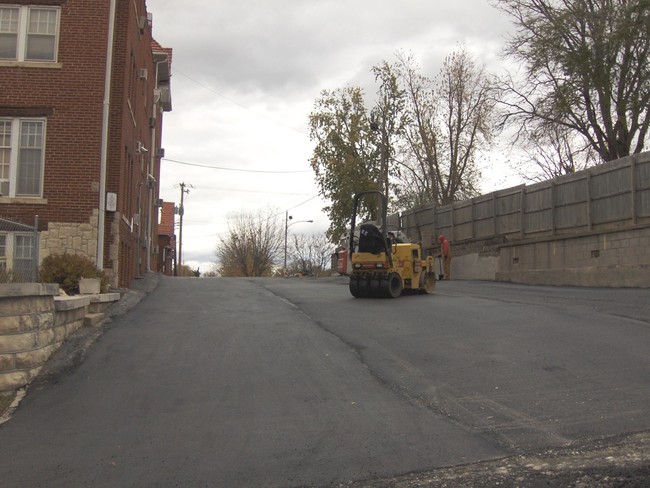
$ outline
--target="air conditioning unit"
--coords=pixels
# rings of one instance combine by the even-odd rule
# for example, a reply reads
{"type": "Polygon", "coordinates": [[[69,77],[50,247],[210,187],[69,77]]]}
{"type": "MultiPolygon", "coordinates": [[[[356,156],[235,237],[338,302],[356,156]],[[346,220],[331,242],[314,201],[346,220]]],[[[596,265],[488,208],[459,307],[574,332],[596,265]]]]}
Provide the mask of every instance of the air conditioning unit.
{"type": "Polygon", "coordinates": [[[163,199],[160,198],[155,200],[154,206],[158,207],[162,207],[163,205],[163,199]]]}
{"type": "Polygon", "coordinates": [[[161,89],[161,97],[160,102],[163,104],[170,104],[171,102],[171,91],[169,87],[164,87],[162,88],[161,89]]]}
{"type": "Polygon", "coordinates": [[[148,150],[141,141],[137,141],[136,144],[136,154],[148,153],[148,150]]]}
{"type": "Polygon", "coordinates": [[[143,80],[147,80],[148,78],[148,70],[145,68],[141,68],[139,71],[139,78],[143,80]]]}
{"type": "Polygon", "coordinates": [[[148,20],[146,16],[140,16],[138,19],[138,27],[140,34],[144,34],[146,28],[148,24],[148,20]]]}
{"type": "Polygon", "coordinates": [[[160,158],[164,158],[165,156],[165,149],[161,147],[162,148],[158,148],[156,152],[156,157],[160,158]]]}

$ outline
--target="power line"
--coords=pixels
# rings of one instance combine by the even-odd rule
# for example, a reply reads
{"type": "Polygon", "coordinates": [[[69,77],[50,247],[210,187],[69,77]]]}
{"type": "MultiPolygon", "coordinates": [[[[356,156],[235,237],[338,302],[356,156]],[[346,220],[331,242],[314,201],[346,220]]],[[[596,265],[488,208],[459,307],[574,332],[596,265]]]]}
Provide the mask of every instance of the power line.
{"type": "Polygon", "coordinates": [[[259,117],[264,118],[272,122],[296,132],[303,135],[310,135],[303,130],[298,129],[273,118],[255,111],[239,102],[222,94],[211,87],[195,79],[181,71],[175,66],[174,69],[174,73],[178,73],[194,83],[211,92],[229,102],[245,110],[250,112],[259,117]]]}
{"type": "MultiPolygon", "coordinates": [[[[260,220],[255,221],[254,225],[262,224],[272,219],[282,215],[286,212],[283,211],[276,214],[272,214],[260,220]]],[[[296,205],[291,206],[288,210],[292,210],[301,206],[321,196],[317,194],[301,202],[296,205]]],[[[200,236],[192,236],[195,237],[201,238],[210,237],[219,237],[228,233],[227,229],[226,231],[219,232],[211,234],[207,234],[200,236]]],[[[216,222],[221,225],[226,224],[226,222],[216,222]]]]}
{"type": "Polygon", "coordinates": [[[245,189],[231,188],[209,187],[201,187],[202,190],[216,191],[228,193],[249,193],[269,195],[290,196],[299,196],[301,197],[306,196],[311,194],[309,193],[278,192],[274,191],[262,190],[245,189]]]}
{"type": "Polygon", "coordinates": [[[311,170],[295,170],[277,171],[259,170],[255,170],[236,168],[232,168],[196,163],[189,162],[171,159],[167,158],[163,158],[163,160],[172,163],[184,165],[204,168],[216,170],[238,172],[252,173],[273,174],[288,174],[311,173],[311,170]]]}
{"type": "Polygon", "coordinates": [[[319,197],[321,195],[317,194],[308,199],[288,209],[289,210],[291,210],[299,207],[319,197]]]}

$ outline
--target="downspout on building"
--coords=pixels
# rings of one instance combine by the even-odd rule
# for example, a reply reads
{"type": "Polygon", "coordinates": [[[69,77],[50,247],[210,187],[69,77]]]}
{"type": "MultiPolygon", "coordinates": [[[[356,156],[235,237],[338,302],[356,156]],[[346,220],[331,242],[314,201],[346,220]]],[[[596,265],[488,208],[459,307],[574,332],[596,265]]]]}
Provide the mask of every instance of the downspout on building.
{"type": "MultiPolygon", "coordinates": [[[[153,149],[150,154],[149,169],[148,173],[153,179],[156,158],[162,156],[158,154],[158,142],[156,138],[157,125],[159,118],[157,113],[165,108],[161,105],[162,93],[160,86],[163,80],[168,87],[170,78],[169,69],[169,54],[165,52],[161,52],[153,51],[153,57],[155,68],[155,85],[152,112],[152,119],[157,122],[151,129],[151,144],[153,149]]],[[[152,271],[151,266],[152,243],[154,239],[152,235],[154,212],[154,193],[155,185],[151,185],[149,192],[149,214],[147,234],[147,241],[148,245],[147,252],[147,271],[152,271]]]]}
{"type": "Polygon", "coordinates": [[[104,270],[105,215],[106,213],[106,188],[108,157],[109,135],[110,107],[113,60],[113,49],[114,43],[117,0],[110,0],[110,5],[106,59],[105,80],[103,110],[101,144],[99,186],[97,245],[96,265],[99,269],[104,270]]]}

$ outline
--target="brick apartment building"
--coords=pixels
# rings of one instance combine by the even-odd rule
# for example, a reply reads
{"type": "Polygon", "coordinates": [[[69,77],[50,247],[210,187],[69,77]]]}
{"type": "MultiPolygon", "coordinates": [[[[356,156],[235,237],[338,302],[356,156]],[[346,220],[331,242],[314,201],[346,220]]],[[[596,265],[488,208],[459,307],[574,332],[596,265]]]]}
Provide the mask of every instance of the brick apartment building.
{"type": "Polygon", "coordinates": [[[0,229],[0,264],[10,268],[17,256],[38,252],[39,263],[48,254],[68,252],[87,255],[109,274],[112,286],[127,287],[133,278],[149,270],[157,271],[159,261],[158,234],[159,191],[162,123],[163,113],[171,110],[170,71],[172,50],[163,48],[152,38],[152,16],[146,11],[146,0],[0,0],[0,219],[32,225],[38,215],[38,238],[10,229],[0,229]]]}
{"type": "Polygon", "coordinates": [[[160,217],[160,222],[158,230],[158,242],[159,256],[158,271],[166,275],[171,276],[174,274],[176,265],[176,246],[175,223],[175,217],[176,211],[174,202],[163,202],[160,217]]]}

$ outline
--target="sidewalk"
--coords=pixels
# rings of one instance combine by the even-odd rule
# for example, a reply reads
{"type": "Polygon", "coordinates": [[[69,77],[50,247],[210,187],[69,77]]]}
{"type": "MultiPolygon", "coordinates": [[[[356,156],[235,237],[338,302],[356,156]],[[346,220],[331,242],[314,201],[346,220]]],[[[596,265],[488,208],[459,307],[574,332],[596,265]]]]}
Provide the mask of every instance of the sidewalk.
{"type": "Polygon", "coordinates": [[[130,283],[130,288],[117,290],[122,294],[121,298],[108,309],[105,313],[108,319],[114,316],[118,316],[127,312],[140,302],[145,296],[156,288],[161,278],[161,274],[150,272],[141,277],[135,279],[130,283]]]}

